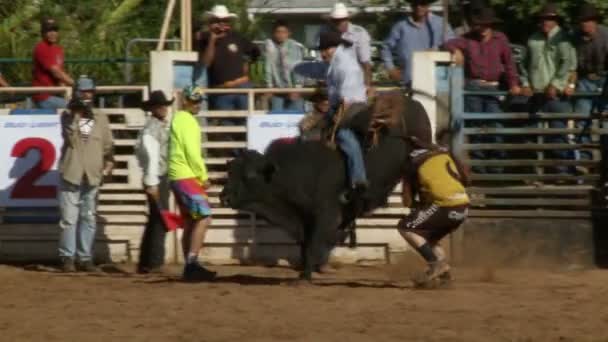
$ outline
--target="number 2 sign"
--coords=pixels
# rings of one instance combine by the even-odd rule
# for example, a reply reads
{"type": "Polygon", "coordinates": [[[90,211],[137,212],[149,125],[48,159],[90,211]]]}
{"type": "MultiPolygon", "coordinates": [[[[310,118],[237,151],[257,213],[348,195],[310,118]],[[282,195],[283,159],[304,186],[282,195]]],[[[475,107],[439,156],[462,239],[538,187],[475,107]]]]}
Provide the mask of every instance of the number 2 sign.
{"type": "Polygon", "coordinates": [[[57,205],[57,195],[59,180],[57,168],[57,162],[62,141],[60,127],[60,117],[56,115],[21,115],[17,116],[0,116],[0,207],[20,207],[53,206],[57,205]]]}

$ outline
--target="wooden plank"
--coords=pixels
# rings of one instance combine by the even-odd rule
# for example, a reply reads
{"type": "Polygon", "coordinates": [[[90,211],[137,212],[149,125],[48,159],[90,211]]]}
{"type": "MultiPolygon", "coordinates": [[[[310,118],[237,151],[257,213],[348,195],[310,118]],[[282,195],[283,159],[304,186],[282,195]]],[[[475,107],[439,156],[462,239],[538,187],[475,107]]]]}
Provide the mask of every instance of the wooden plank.
{"type": "MultiPolygon", "coordinates": [[[[506,120],[529,120],[533,117],[528,113],[462,113],[461,118],[465,120],[493,121],[497,119],[506,120]]],[[[544,119],[549,119],[584,120],[588,118],[588,114],[566,113],[535,113],[533,118],[544,119]]]]}
{"type": "Polygon", "coordinates": [[[566,160],[550,159],[538,160],[534,159],[518,160],[507,159],[503,160],[489,160],[475,159],[467,160],[467,164],[471,166],[556,166],[560,165],[575,166],[579,165],[582,166],[599,166],[599,161],[595,160],[566,160]]]}
{"type": "Polygon", "coordinates": [[[582,206],[590,206],[591,202],[590,199],[567,199],[545,198],[485,198],[481,199],[472,199],[472,206],[487,205],[510,206],[582,206]]]}
{"type": "MultiPolygon", "coordinates": [[[[582,128],[562,128],[564,129],[556,128],[503,128],[486,127],[482,128],[465,128],[461,131],[466,135],[555,135],[578,134],[582,132],[582,128]]],[[[595,128],[590,130],[587,134],[608,134],[608,129],[599,129],[595,128]]]]}
{"type": "Polygon", "coordinates": [[[589,193],[594,187],[590,186],[564,186],[560,187],[556,186],[544,186],[540,187],[532,186],[515,186],[513,187],[471,187],[467,188],[467,192],[474,194],[485,194],[508,195],[522,195],[526,194],[543,196],[550,195],[588,195],[589,193]]]}
{"type": "Polygon", "coordinates": [[[206,158],[205,161],[206,165],[226,165],[229,161],[233,159],[234,158],[206,158]]]}
{"type": "MultiPolygon", "coordinates": [[[[211,118],[245,118],[249,116],[249,112],[247,111],[205,111],[199,115],[200,117],[211,118]]],[[[254,111],[253,115],[265,115],[267,111],[254,111]]]]}
{"type": "Polygon", "coordinates": [[[462,147],[465,150],[528,150],[532,151],[543,150],[570,150],[574,149],[579,150],[587,150],[591,147],[587,144],[579,144],[557,143],[548,143],[544,144],[532,143],[510,144],[500,144],[463,144],[462,147]]]}
{"type": "Polygon", "coordinates": [[[575,176],[571,175],[549,174],[473,174],[471,176],[472,180],[479,181],[517,181],[532,180],[549,181],[554,180],[571,181],[573,182],[579,180],[595,181],[599,179],[599,175],[585,175],[575,176]]]}
{"type": "Polygon", "coordinates": [[[234,141],[230,142],[225,141],[221,142],[206,142],[203,144],[203,148],[210,149],[228,149],[243,148],[247,148],[247,144],[246,142],[234,141]]]}
{"type": "Polygon", "coordinates": [[[473,209],[469,211],[469,217],[476,217],[483,218],[481,217],[494,218],[508,218],[512,217],[519,218],[555,218],[572,219],[589,218],[591,215],[590,211],[580,210],[582,211],[554,210],[489,210],[473,209]]]}
{"type": "Polygon", "coordinates": [[[146,197],[145,194],[141,193],[142,192],[134,193],[107,193],[102,191],[99,195],[99,200],[102,201],[146,201],[146,197]]]}
{"type": "Polygon", "coordinates": [[[202,132],[205,133],[247,133],[247,128],[244,126],[203,126],[202,128],[202,132]]]}

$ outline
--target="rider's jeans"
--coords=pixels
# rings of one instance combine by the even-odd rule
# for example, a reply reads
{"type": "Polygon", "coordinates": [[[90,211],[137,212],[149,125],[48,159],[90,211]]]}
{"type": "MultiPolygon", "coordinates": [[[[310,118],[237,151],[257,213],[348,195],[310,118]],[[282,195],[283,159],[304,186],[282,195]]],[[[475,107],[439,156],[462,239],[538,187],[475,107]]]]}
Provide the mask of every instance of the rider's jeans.
{"type": "Polygon", "coordinates": [[[337,131],[336,140],[342,151],[346,154],[348,173],[350,178],[351,184],[362,183],[367,181],[365,166],[361,147],[354,133],[351,129],[342,128],[337,131]]]}

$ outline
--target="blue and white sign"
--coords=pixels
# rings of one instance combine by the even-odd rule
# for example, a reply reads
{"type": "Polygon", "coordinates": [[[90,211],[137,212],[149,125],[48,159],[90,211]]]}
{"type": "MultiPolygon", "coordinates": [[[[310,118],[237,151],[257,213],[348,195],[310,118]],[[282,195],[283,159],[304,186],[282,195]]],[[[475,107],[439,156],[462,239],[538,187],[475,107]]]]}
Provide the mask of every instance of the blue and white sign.
{"type": "Polygon", "coordinates": [[[284,114],[286,115],[279,114],[275,115],[256,115],[248,117],[247,126],[247,148],[262,153],[272,141],[281,138],[297,137],[299,134],[298,124],[305,115],[284,114]]]}

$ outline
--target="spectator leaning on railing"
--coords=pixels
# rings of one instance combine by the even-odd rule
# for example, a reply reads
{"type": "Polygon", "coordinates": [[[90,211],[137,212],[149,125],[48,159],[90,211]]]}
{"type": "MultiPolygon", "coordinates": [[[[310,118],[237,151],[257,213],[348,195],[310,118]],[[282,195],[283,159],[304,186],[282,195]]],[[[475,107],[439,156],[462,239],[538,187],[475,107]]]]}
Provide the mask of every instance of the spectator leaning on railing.
{"type": "MultiPolygon", "coordinates": [[[[250,41],[232,30],[232,23],[236,17],[235,13],[230,13],[224,5],[216,5],[205,16],[208,26],[208,31],[202,34],[200,48],[200,60],[207,69],[209,88],[247,88],[251,86],[249,75],[249,67],[247,57],[251,60],[257,59],[261,53],[258,47],[250,41]]],[[[214,110],[246,110],[248,106],[247,95],[243,94],[219,94],[211,96],[210,107],[214,110]]]]}
{"type": "MultiPolygon", "coordinates": [[[[578,63],[577,76],[577,91],[582,92],[599,92],[605,84],[608,72],[608,27],[598,24],[602,17],[596,7],[590,4],[584,4],[580,9],[576,19],[579,28],[575,33],[575,37],[574,41],[577,52],[578,63]]],[[[590,114],[593,106],[594,99],[590,97],[576,99],[575,110],[577,113],[590,114]]],[[[581,151],[577,153],[577,158],[590,160],[592,156],[590,152],[586,151],[581,151]]],[[[607,103],[598,98],[597,109],[601,111],[607,108],[607,103]]],[[[582,142],[589,142],[590,138],[588,134],[582,137],[582,142]]],[[[582,127],[585,122],[579,121],[576,126],[582,127]]]]}
{"type": "Polygon", "coordinates": [[[432,50],[437,48],[448,40],[454,38],[454,34],[451,28],[448,27],[447,34],[444,38],[444,24],[442,18],[430,13],[430,3],[435,2],[431,0],[408,0],[412,8],[412,13],[405,19],[395,24],[385,41],[381,52],[381,56],[390,77],[396,81],[400,81],[407,86],[411,86],[412,76],[412,65],[413,53],[417,51],[425,51],[432,50]],[[393,56],[394,52],[397,56],[401,70],[397,68],[393,56]]]}
{"type": "Polygon", "coordinates": [[[350,51],[354,53],[364,72],[364,78],[368,96],[373,96],[372,79],[371,42],[371,37],[366,29],[358,25],[353,24],[350,20],[351,14],[344,3],[339,2],[335,3],[330,13],[324,17],[329,20],[329,26],[325,26],[321,28],[321,32],[332,30],[339,32],[342,36],[342,38],[352,43],[353,45],[350,51]]]}
{"type": "MultiPolygon", "coordinates": [[[[521,80],[523,86],[522,93],[527,96],[533,96],[530,100],[531,112],[539,111],[550,113],[569,113],[573,109],[568,98],[574,93],[575,85],[571,83],[571,78],[577,67],[576,51],[571,43],[571,38],[565,30],[560,27],[559,22],[563,19],[558,13],[556,4],[547,3],[536,16],[539,22],[539,30],[531,35],[527,43],[528,51],[521,80]]],[[[572,151],[562,150],[550,150],[546,154],[549,158],[560,159],[573,159],[572,151]]],[[[568,143],[567,135],[563,135],[550,135],[545,138],[546,143],[568,143]]],[[[549,120],[549,128],[567,128],[567,120],[549,120]]],[[[569,168],[562,166],[557,166],[547,170],[554,173],[567,173],[569,168]]]]}
{"type": "MultiPolygon", "coordinates": [[[[74,83],[73,79],[64,71],[64,53],[63,49],[59,44],[59,27],[54,19],[46,18],[41,23],[41,33],[43,40],[36,45],[33,54],[33,80],[32,85],[35,87],[72,86],[74,83]]],[[[62,97],[54,96],[47,93],[41,93],[33,96],[34,101],[38,107],[46,109],[66,108],[66,100],[62,97]]]]}
{"type": "Polygon", "coordinates": [[[59,167],[61,182],[59,194],[59,200],[61,217],[59,225],[61,229],[59,245],[59,253],[62,271],[71,272],[76,270],[74,258],[78,258],[79,266],[82,271],[89,272],[97,271],[93,261],[93,255],[92,251],[95,238],[97,216],[96,212],[98,191],[104,176],[110,175],[113,165],[113,140],[108,119],[104,113],[93,110],[93,103],[95,88],[93,80],[85,77],[80,77],[76,84],[74,97],[68,105],[68,110],[62,114],[61,119],[63,142],[59,167]]]}
{"type": "MultiPolygon", "coordinates": [[[[512,95],[518,95],[521,91],[515,65],[512,56],[508,38],[502,33],[494,30],[493,26],[501,21],[497,18],[493,9],[489,8],[482,8],[471,20],[471,31],[461,37],[450,40],[443,47],[454,53],[456,61],[460,64],[464,63],[465,69],[465,89],[476,91],[495,91],[507,88],[512,95]]],[[[476,113],[496,113],[502,111],[499,97],[488,95],[466,95],[465,100],[465,111],[476,113]]],[[[476,151],[472,153],[473,158],[480,159],[490,158],[499,159],[504,159],[506,155],[502,150],[488,152],[476,151]]],[[[472,139],[474,143],[503,143],[502,137],[496,136],[487,136],[483,138],[472,139]]],[[[483,121],[477,125],[497,128],[503,127],[499,121],[483,121]]],[[[481,173],[487,172],[502,173],[502,168],[487,168],[477,167],[475,171],[481,173]]]]}
{"type": "MultiPolygon", "coordinates": [[[[303,51],[300,44],[294,40],[290,39],[290,30],[286,21],[278,20],[273,25],[272,32],[272,38],[265,41],[265,76],[266,86],[270,88],[292,88],[301,86],[301,80],[293,71],[293,67],[303,60],[303,51]]],[[[300,93],[290,93],[288,94],[272,94],[271,99],[271,110],[297,110],[302,111],[304,108],[304,103],[300,93]]]]}

